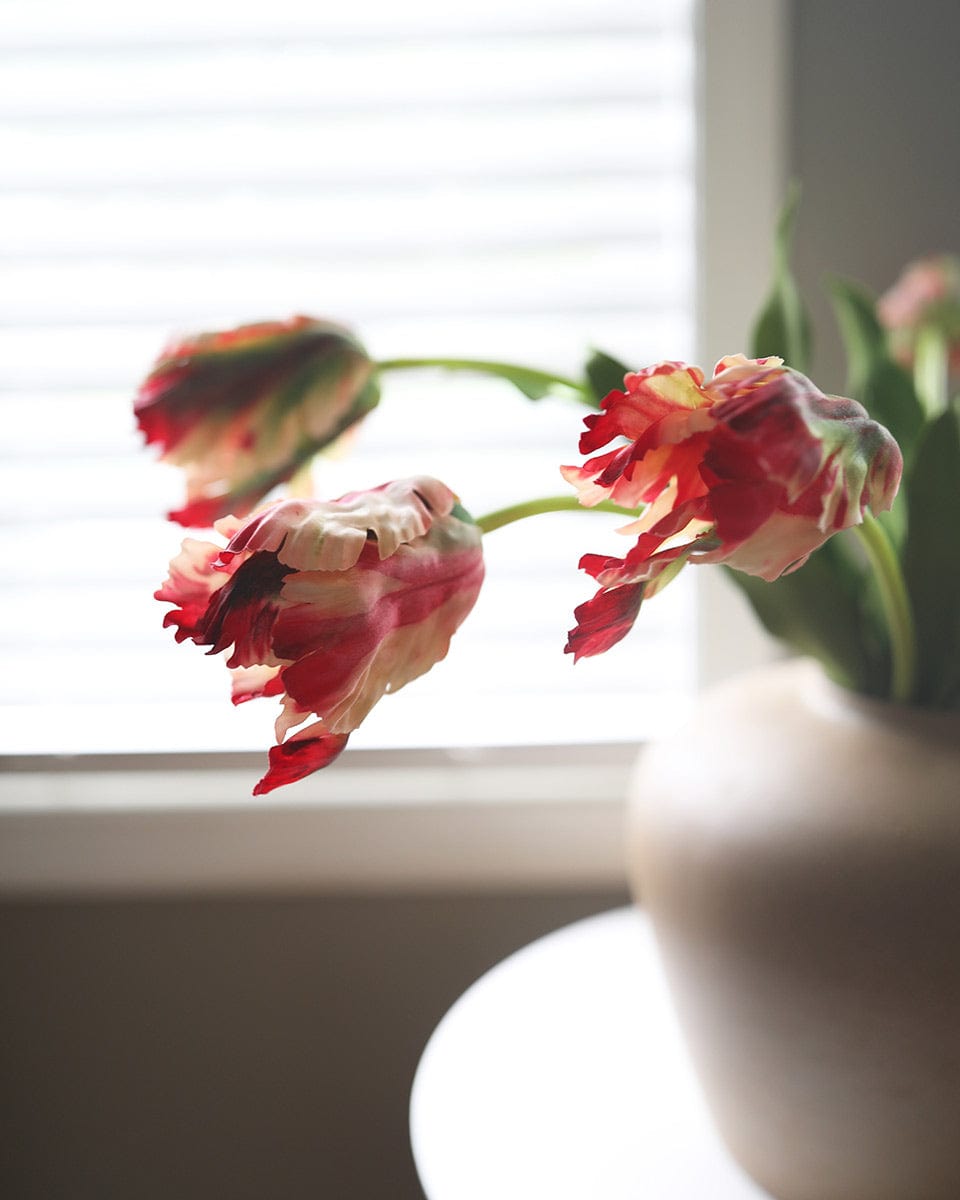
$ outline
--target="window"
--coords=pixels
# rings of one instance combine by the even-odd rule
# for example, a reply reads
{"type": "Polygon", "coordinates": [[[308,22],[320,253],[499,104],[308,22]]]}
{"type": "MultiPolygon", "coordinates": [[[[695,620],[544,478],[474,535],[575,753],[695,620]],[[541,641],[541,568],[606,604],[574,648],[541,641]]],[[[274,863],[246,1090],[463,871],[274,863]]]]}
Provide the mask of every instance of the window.
{"type": "MultiPolygon", "coordinates": [[[[4,669],[0,708],[5,753],[260,749],[271,737],[273,702],[230,709],[223,665],[173,641],[152,596],[182,535],[160,515],[179,500],[180,479],[141,447],[129,410],[132,392],[171,333],[307,312],[351,323],[375,357],[445,353],[511,359],[576,373],[592,344],[638,366],[661,357],[694,357],[695,234],[694,3],[632,0],[471,0],[463,4],[366,0],[344,7],[283,0],[262,7],[176,2],[152,7],[45,0],[8,9],[0,36],[2,127],[0,221],[4,455],[2,548],[4,669]]],[[[593,591],[575,564],[584,550],[622,549],[605,518],[543,517],[487,538],[488,585],[443,664],[378,707],[351,743],[361,747],[636,739],[673,715],[693,688],[696,662],[691,582],[683,577],[647,609],[632,637],[608,656],[574,666],[561,650],[574,606],[593,591]]],[[[463,376],[398,375],[385,378],[384,398],[345,459],[318,467],[318,490],[327,496],[421,471],[444,478],[476,513],[528,496],[564,490],[555,467],[574,460],[582,412],[557,400],[528,404],[504,385],[463,376]]]]}
{"type": "MultiPolygon", "coordinates": [[[[171,332],[302,310],[354,322],[374,354],[469,353],[573,370],[592,341],[634,364],[673,353],[705,363],[738,348],[769,277],[767,238],[783,193],[785,8],[781,0],[676,3],[471,0],[459,6],[415,0],[399,9],[369,0],[336,10],[279,0],[264,10],[179,0],[146,11],[103,0],[76,9],[60,0],[6,6],[0,37],[0,416],[3,675],[0,726],[0,891],[35,894],[261,888],[590,887],[622,884],[622,803],[635,740],[672,720],[697,681],[715,678],[768,653],[753,620],[719,571],[688,571],[646,610],[636,631],[609,656],[573,666],[560,650],[572,607],[590,591],[574,560],[617,539],[598,516],[544,518],[488,538],[489,587],[443,664],[376,708],[336,767],[262,802],[246,795],[263,764],[275,709],[267,702],[231,710],[222,665],[169,638],[151,596],[180,537],[159,515],[179,498],[179,479],[150,461],[133,430],[129,397],[171,332]],[[732,67],[748,50],[750,87],[732,67]],[[415,118],[430,117],[417,136],[397,132],[415,118]]],[[[324,493],[425,469],[447,479],[477,511],[540,489],[551,493],[581,417],[560,405],[531,405],[480,380],[397,377],[348,459],[323,466],[324,493]]]]}

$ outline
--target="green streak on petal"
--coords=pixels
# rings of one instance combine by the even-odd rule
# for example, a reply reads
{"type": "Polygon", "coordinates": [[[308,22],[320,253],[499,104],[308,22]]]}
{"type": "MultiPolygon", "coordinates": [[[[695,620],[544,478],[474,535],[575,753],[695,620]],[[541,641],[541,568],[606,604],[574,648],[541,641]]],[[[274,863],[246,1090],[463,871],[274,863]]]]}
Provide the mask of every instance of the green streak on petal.
{"type": "Polygon", "coordinates": [[[471,514],[458,502],[454,503],[449,515],[467,524],[475,524],[477,523],[471,514]]]}

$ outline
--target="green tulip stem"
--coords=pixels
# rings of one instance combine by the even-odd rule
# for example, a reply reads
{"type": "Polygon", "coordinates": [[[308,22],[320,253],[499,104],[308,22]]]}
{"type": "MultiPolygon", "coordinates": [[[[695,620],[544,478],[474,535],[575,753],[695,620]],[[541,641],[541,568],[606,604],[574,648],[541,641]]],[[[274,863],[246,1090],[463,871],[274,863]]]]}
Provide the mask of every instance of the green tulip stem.
{"type": "Polygon", "coordinates": [[[949,350],[946,338],[942,330],[932,325],[921,327],[916,344],[914,362],[914,384],[916,392],[928,414],[937,415],[946,409],[948,402],[948,368],[949,350]]]}
{"type": "Polygon", "coordinates": [[[574,494],[541,498],[527,501],[493,511],[477,519],[476,523],[484,534],[530,517],[547,513],[576,511],[583,512],[591,511],[617,514],[635,519],[638,515],[635,510],[623,508],[606,501],[600,503],[590,509],[582,505],[574,494]]]}
{"type": "MultiPolygon", "coordinates": [[[[886,531],[878,521],[867,513],[862,524],[854,528],[864,547],[878,584],[882,606],[889,630],[892,661],[890,699],[905,704],[911,700],[914,688],[916,655],[914,625],[910,601],[899,563],[886,531]]],[[[636,512],[605,501],[589,509],[582,505],[576,496],[562,495],[528,500],[493,511],[478,518],[475,523],[485,534],[530,517],[553,512],[590,511],[609,513],[636,518],[636,512]]]]}
{"type": "Polygon", "coordinates": [[[891,666],[890,699],[897,702],[908,703],[912,698],[915,684],[916,654],[915,629],[910,600],[899,562],[890,539],[883,526],[869,514],[865,514],[863,524],[853,527],[864,547],[878,585],[882,607],[889,631],[891,650],[891,666]]]}
{"type": "Polygon", "coordinates": [[[491,360],[458,358],[429,357],[425,358],[400,358],[383,360],[377,363],[379,372],[436,368],[453,372],[466,372],[490,375],[508,380],[525,392],[530,388],[534,395],[560,390],[573,392],[577,399],[593,406],[594,402],[585,384],[560,374],[520,365],[491,360]]]}

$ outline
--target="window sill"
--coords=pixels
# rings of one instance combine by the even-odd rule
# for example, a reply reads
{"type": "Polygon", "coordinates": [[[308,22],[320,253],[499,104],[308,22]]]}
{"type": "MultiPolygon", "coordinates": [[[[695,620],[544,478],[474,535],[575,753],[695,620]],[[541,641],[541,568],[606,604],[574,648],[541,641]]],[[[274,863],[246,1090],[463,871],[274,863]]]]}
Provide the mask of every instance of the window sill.
{"type": "Polygon", "coordinates": [[[254,890],[427,891],[433,889],[578,888],[624,884],[621,853],[623,799],[636,746],[619,742],[611,745],[527,747],[475,750],[354,751],[333,768],[269,798],[248,796],[263,764],[260,754],[134,756],[4,757],[0,764],[0,893],[8,896],[218,893],[254,890]]]}

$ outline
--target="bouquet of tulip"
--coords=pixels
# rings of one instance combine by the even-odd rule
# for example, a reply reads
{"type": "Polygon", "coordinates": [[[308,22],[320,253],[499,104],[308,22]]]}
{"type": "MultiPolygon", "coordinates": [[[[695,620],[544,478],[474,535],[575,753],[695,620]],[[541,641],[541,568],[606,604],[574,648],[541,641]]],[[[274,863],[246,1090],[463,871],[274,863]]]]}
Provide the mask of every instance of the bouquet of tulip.
{"type": "Polygon", "coordinates": [[[665,587],[686,564],[726,563],[768,629],[802,652],[815,654],[839,682],[864,692],[927,705],[960,705],[960,557],[953,546],[960,521],[960,429],[946,391],[960,345],[960,299],[956,277],[935,264],[917,268],[879,307],[852,285],[835,285],[836,306],[850,353],[849,399],[825,395],[805,375],[809,346],[806,318],[789,267],[792,203],[780,222],[773,294],[758,323],[750,355],[724,357],[709,380],[699,368],[668,360],[636,371],[599,352],[587,359],[581,380],[499,361],[436,359],[372,360],[350,330],[305,316],[247,326],[174,343],[161,356],[135,398],[135,413],[146,439],[186,473],[186,503],[169,517],[183,525],[215,529],[220,541],[186,539],[156,597],[173,605],[163,623],[214,654],[227,651],[234,703],[276,696],[282,705],[267,771],[254,794],[267,792],[331,763],[380,697],[417,678],[446,655],[451,637],[472,609],[484,579],[482,540],[499,527],[542,512],[583,508],[618,517],[632,544],[622,557],[586,553],[578,565],[597,582],[595,594],[576,609],[565,649],[574,659],[606,652],[630,631],[643,603],[665,587]],[[556,392],[590,408],[578,446],[584,462],[559,467],[570,493],[524,500],[496,512],[473,517],[446,483],[421,475],[324,501],[299,494],[301,469],[377,407],[381,382],[394,371],[437,368],[505,378],[530,400],[556,392]],[[906,460],[905,501],[894,504],[906,460]]]}

